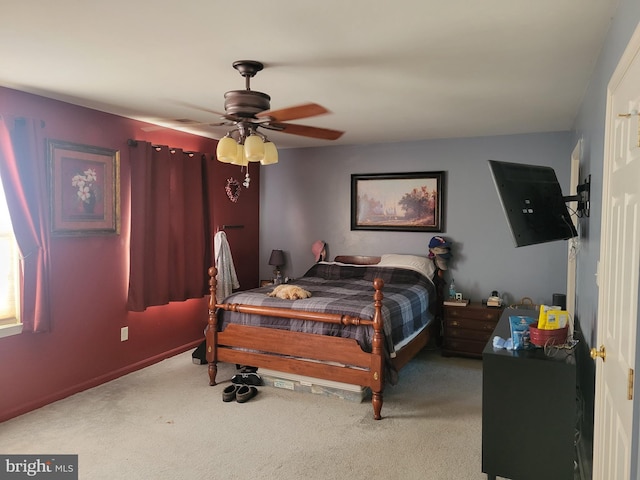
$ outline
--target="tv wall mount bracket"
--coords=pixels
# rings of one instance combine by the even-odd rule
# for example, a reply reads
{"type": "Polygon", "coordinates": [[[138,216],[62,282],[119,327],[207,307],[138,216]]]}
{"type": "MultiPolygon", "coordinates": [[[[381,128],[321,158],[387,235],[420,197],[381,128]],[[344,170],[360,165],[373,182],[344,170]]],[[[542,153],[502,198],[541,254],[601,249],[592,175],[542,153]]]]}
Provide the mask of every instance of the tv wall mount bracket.
{"type": "Polygon", "coordinates": [[[569,196],[565,196],[564,199],[566,203],[573,202],[577,202],[577,206],[576,211],[578,217],[589,217],[590,213],[590,191],[591,175],[588,175],[584,182],[578,185],[576,189],[576,195],[569,196]]]}

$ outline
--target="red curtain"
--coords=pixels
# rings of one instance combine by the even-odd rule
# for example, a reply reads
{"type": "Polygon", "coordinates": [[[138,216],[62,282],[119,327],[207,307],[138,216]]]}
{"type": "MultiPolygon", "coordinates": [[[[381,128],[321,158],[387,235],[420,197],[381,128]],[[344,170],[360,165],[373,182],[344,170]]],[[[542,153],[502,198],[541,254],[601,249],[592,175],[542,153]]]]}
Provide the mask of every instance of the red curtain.
{"type": "Polygon", "coordinates": [[[211,263],[211,232],[208,209],[207,160],[205,155],[197,153],[186,153],[180,149],[154,146],[147,142],[132,141],[130,149],[131,169],[131,213],[130,274],[127,306],[130,311],[144,311],[147,307],[204,296],[208,290],[206,270],[211,263]]]}
{"type": "Polygon", "coordinates": [[[48,206],[46,154],[44,150],[44,139],[42,133],[42,122],[34,120],[16,119],[11,134],[4,120],[0,116],[0,172],[15,235],[22,258],[22,271],[23,275],[21,317],[24,332],[47,332],[50,328],[49,269],[50,236],[47,222],[48,206]]]}

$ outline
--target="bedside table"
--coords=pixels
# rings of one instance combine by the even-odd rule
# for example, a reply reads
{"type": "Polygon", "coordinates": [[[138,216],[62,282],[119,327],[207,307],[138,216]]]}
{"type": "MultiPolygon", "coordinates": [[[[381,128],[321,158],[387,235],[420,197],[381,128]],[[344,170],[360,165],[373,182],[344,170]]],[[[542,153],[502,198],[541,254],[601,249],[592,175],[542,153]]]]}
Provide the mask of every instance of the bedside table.
{"type": "Polygon", "coordinates": [[[482,358],[482,352],[498,322],[503,311],[504,307],[488,307],[484,304],[471,302],[466,306],[444,306],[442,355],[446,356],[455,355],[482,358]]]}

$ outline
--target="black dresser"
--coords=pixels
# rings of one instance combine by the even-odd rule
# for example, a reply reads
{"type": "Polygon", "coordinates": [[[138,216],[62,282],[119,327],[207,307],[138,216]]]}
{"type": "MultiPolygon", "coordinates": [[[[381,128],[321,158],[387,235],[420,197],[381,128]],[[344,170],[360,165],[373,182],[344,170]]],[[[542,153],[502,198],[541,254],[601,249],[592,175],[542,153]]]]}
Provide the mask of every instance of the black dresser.
{"type": "Polygon", "coordinates": [[[492,340],[496,335],[505,339],[510,338],[509,315],[528,315],[537,318],[537,311],[505,309],[489,341],[483,351],[482,455],[482,471],[492,480],[498,476],[516,480],[573,480],[576,462],[575,442],[578,423],[576,383],[576,364],[573,350],[555,349],[546,354],[540,347],[532,350],[511,351],[493,348],[492,340]]]}

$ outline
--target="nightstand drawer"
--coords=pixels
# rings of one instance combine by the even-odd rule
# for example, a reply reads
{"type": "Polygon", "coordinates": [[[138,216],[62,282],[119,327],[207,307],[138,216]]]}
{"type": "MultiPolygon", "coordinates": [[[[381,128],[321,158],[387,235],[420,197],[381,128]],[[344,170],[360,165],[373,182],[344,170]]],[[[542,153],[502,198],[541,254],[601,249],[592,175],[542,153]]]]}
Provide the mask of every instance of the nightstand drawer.
{"type": "Polygon", "coordinates": [[[451,330],[458,328],[486,331],[490,333],[493,331],[496,325],[496,321],[485,319],[480,320],[460,317],[454,317],[452,318],[445,315],[444,326],[445,324],[445,329],[449,328],[451,330]]]}
{"type": "Polygon", "coordinates": [[[503,310],[499,308],[468,306],[466,307],[453,307],[445,309],[445,317],[452,318],[461,318],[479,320],[488,320],[493,322],[494,326],[498,321],[503,310]]]}
{"type": "Polygon", "coordinates": [[[484,344],[486,344],[490,338],[493,330],[477,330],[461,328],[450,328],[445,325],[444,334],[446,338],[467,339],[481,342],[484,344]]]}

